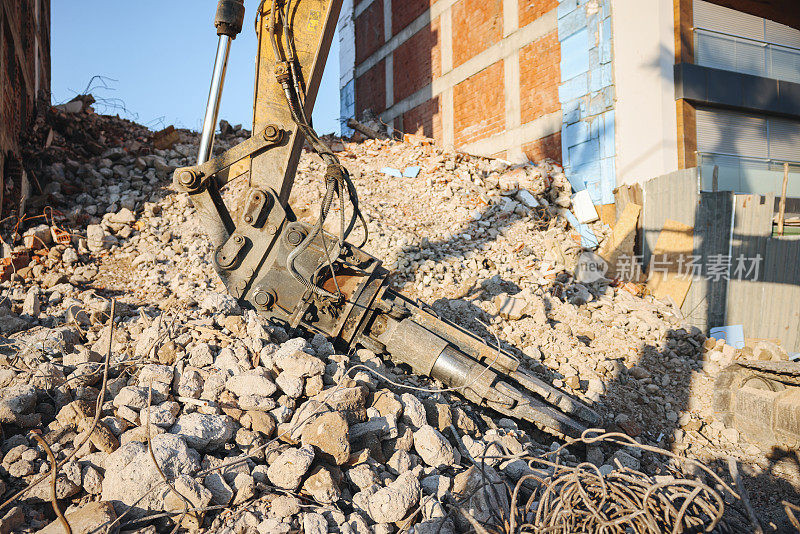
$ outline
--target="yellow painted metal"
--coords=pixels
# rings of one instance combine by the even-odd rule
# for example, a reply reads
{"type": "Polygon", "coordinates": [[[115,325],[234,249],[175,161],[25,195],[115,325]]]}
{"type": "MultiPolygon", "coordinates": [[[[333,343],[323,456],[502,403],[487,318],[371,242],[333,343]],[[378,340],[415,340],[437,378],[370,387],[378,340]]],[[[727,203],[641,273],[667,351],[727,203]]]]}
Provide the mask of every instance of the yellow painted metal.
{"type": "MultiPolygon", "coordinates": [[[[274,189],[285,207],[288,207],[288,198],[304,140],[293,120],[282,87],[275,77],[276,60],[269,35],[271,0],[264,2],[259,23],[259,47],[256,65],[256,79],[254,105],[253,135],[259,135],[268,124],[274,124],[290,133],[281,146],[273,148],[252,158],[250,182],[253,187],[274,189]]],[[[297,56],[306,92],[305,108],[307,116],[311,116],[343,0],[292,0],[290,18],[292,25],[297,56]]]]}

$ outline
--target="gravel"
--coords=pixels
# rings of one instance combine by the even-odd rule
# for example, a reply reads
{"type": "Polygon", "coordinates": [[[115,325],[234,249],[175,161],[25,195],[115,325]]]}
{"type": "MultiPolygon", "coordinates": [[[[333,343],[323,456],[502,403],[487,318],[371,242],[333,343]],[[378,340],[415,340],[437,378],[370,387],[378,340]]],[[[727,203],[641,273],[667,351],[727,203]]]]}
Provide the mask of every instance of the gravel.
{"type": "MultiPolygon", "coordinates": [[[[481,479],[468,456],[544,453],[560,440],[463,401],[458,395],[434,392],[441,384],[414,375],[366,349],[341,355],[327,339],[267,323],[228,296],[212,268],[210,244],[187,197],[169,189],[171,169],[194,163],[198,134],[182,130],[172,149],[154,149],[147,129],[121,119],[85,114],[60,119],[107,142],[94,150],[54,127],[58,154],[41,159],[40,181],[50,194],[56,224],[75,235],[71,242],[38,249],[36,259],[0,283],[0,422],[4,423],[0,483],[14,489],[49,469],[45,456],[25,434],[36,427],[63,461],[93,424],[105,354],[111,345],[109,376],[100,422],[69,468],[61,468],[56,492],[74,510],[90,510],[89,494],[121,512],[157,485],[128,515],[183,509],[159,476],[145,445],[148,390],[151,443],[162,471],[191,502],[230,506],[237,512],[186,518],[210,532],[390,532],[419,505],[415,532],[448,532],[466,527],[458,520],[437,521],[452,496],[468,496],[481,479]],[[360,363],[409,388],[396,387],[365,371],[345,376],[346,370],[360,363]],[[108,337],[109,296],[117,299],[114,337],[108,337]],[[299,494],[310,504],[295,510],[286,491],[299,494]]],[[[781,360],[788,356],[766,340],[751,350],[736,350],[690,327],[670,304],[634,295],[604,279],[586,285],[571,276],[581,250],[556,208],[569,207],[568,185],[559,167],[551,162],[521,166],[449,152],[433,146],[387,141],[352,142],[330,139],[354,178],[372,237],[366,249],[395,271],[392,287],[429,305],[438,314],[513,352],[524,367],[595,407],[609,429],[625,432],[641,442],[709,462],[733,455],[756,472],[764,457],[745,437],[715,420],[711,404],[713,380],[725,365],[740,359],[781,360]],[[389,187],[381,167],[421,166],[419,178],[393,178],[389,187]]],[[[669,467],[653,456],[603,445],[563,457],[570,466],[588,461],[605,470],[636,466],[652,474],[664,473],[669,467]]],[[[304,153],[291,200],[300,221],[315,220],[323,164],[304,153]]],[[[2,513],[2,525],[24,525],[31,533],[50,524],[49,484],[39,484],[32,499],[2,513]]],[[[500,487],[528,473],[524,464],[486,459],[487,476],[500,487]]],[[[464,506],[480,520],[501,505],[478,491],[464,506]]],[[[216,139],[220,152],[247,138],[250,132],[235,128],[216,139]]],[[[758,509],[777,514],[767,498],[778,490],[757,478],[764,490],[752,496],[758,509]]],[[[244,186],[235,181],[224,196],[228,202],[240,195],[244,186]]],[[[602,240],[611,230],[598,221],[591,228],[602,240]]]]}

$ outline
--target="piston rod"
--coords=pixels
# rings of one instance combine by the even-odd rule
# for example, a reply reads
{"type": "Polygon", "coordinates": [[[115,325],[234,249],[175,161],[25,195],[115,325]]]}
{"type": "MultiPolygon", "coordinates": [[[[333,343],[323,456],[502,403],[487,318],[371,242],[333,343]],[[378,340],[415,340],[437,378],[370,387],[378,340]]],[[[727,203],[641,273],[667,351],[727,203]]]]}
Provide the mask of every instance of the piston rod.
{"type": "Polygon", "coordinates": [[[222,34],[219,38],[209,94],[203,125],[202,133],[197,160],[198,165],[202,164],[209,160],[212,152],[217,121],[228,60],[232,38],[230,36],[222,34]]]}

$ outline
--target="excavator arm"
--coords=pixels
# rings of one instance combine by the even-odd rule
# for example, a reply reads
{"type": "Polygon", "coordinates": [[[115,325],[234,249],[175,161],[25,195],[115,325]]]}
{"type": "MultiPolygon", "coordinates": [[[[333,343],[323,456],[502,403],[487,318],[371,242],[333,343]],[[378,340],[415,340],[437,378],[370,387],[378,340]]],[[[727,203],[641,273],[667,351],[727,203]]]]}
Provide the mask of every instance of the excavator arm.
{"type": "Polygon", "coordinates": [[[197,164],[175,170],[174,185],[189,194],[215,249],[214,266],[230,293],[244,306],[254,309],[276,323],[332,337],[339,351],[362,346],[409,366],[418,374],[436,378],[469,400],[508,416],[527,421],[553,433],[576,436],[599,419],[592,409],[523,369],[512,355],[484,343],[479,337],[446,321],[389,288],[388,273],[380,261],[347,240],[354,228],[362,224],[366,241],[366,223],[360,215],[356,190],[345,168],[311,128],[310,118],[341,7],[341,0],[262,0],[256,15],[256,30],[259,38],[252,138],[210,159],[228,55],[232,41],[241,30],[244,19],[243,0],[220,0],[215,21],[219,42],[197,164]],[[317,153],[327,166],[323,177],[325,191],[316,225],[298,222],[288,203],[303,143],[317,153]],[[249,185],[241,208],[232,214],[223,201],[220,189],[231,180],[249,172],[249,185]],[[322,226],[338,200],[339,235],[327,234],[322,226]]]}

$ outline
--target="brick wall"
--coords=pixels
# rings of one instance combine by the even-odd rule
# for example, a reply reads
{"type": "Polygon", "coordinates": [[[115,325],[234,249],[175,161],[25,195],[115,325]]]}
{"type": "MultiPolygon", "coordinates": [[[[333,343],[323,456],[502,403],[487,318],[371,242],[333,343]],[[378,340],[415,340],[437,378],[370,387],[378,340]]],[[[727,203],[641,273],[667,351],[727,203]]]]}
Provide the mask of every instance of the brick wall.
{"type": "Polygon", "coordinates": [[[453,7],[452,13],[453,23],[453,65],[457,67],[502,39],[503,33],[503,10],[502,0],[459,0],[453,7]]]}
{"type": "Polygon", "coordinates": [[[436,19],[399,46],[393,53],[393,71],[394,101],[398,102],[431,83],[433,79],[441,76],[441,53],[439,20],[436,19]]]}
{"type": "Polygon", "coordinates": [[[549,11],[558,7],[559,1],[557,0],[540,0],[532,1],[520,0],[518,9],[519,13],[519,26],[522,27],[534,21],[549,11]]]}
{"type": "Polygon", "coordinates": [[[356,112],[357,116],[361,115],[363,111],[370,109],[376,113],[380,113],[385,109],[386,99],[386,73],[385,60],[382,60],[364,74],[356,79],[356,112]]]}
{"type": "Polygon", "coordinates": [[[560,48],[557,32],[552,32],[545,37],[522,48],[519,55],[521,95],[521,114],[523,124],[544,115],[558,111],[560,107],[558,96],[558,88],[560,81],[560,48]]]}
{"type": "MultiPolygon", "coordinates": [[[[13,211],[17,211],[19,199],[16,195],[5,197],[6,180],[20,179],[11,169],[18,167],[20,145],[23,137],[34,121],[39,98],[49,100],[50,78],[50,0],[0,0],[0,218],[13,211]]],[[[19,191],[20,184],[15,182],[15,190],[19,191]]]]}
{"type": "MultiPolygon", "coordinates": [[[[19,145],[20,135],[26,131],[34,117],[36,100],[39,96],[49,98],[50,77],[50,0],[33,0],[22,2],[10,0],[0,0],[0,64],[2,68],[0,74],[0,157],[6,152],[17,152],[19,145]],[[37,6],[39,21],[37,26],[37,6]]],[[[2,169],[0,165],[0,183],[2,180],[2,169]]]]}
{"type": "Polygon", "coordinates": [[[421,135],[438,140],[442,140],[442,122],[440,101],[440,97],[434,97],[417,107],[403,114],[403,119],[402,130],[407,133],[421,135]]]}
{"type": "Polygon", "coordinates": [[[429,9],[435,0],[403,0],[392,2],[392,33],[397,34],[410,23],[429,9]]]}
{"type": "Polygon", "coordinates": [[[382,1],[378,0],[372,2],[355,20],[356,60],[357,65],[362,62],[375,52],[384,42],[384,22],[383,5],[382,1]]]}
{"type": "Polygon", "coordinates": [[[505,117],[503,63],[499,61],[490,67],[454,87],[453,94],[455,141],[456,146],[465,145],[471,142],[485,138],[502,131],[505,127],[505,117]]]}
{"type": "Polygon", "coordinates": [[[560,159],[560,105],[558,96],[560,51],[556,14],[558,0],[355,0],[353,11],[355,34],[355,114],[357,118],[364,109],[373,109],[387,123],[406,132],[423,134],[446,146],[489,155],[504,155],[516,159],[527,157],[560,159]],[[519,17],[504,17],[504,7],[519,12],[519,17]],[[387,38],[384,31],[384,20],[391,21],[391,36],[387,38]],[[390,5],[391,12],[383,15],[390,5]]]}
{"type": "Polygon", "coordinates": [[[532,161],[540,161],[546,159],[551,159],[560,163],[562,161],[561,152],[561,133],[559,132],[551,135],[534,141],[527,144],[523,145],[523,150],[526,156],[532,161]]]}

